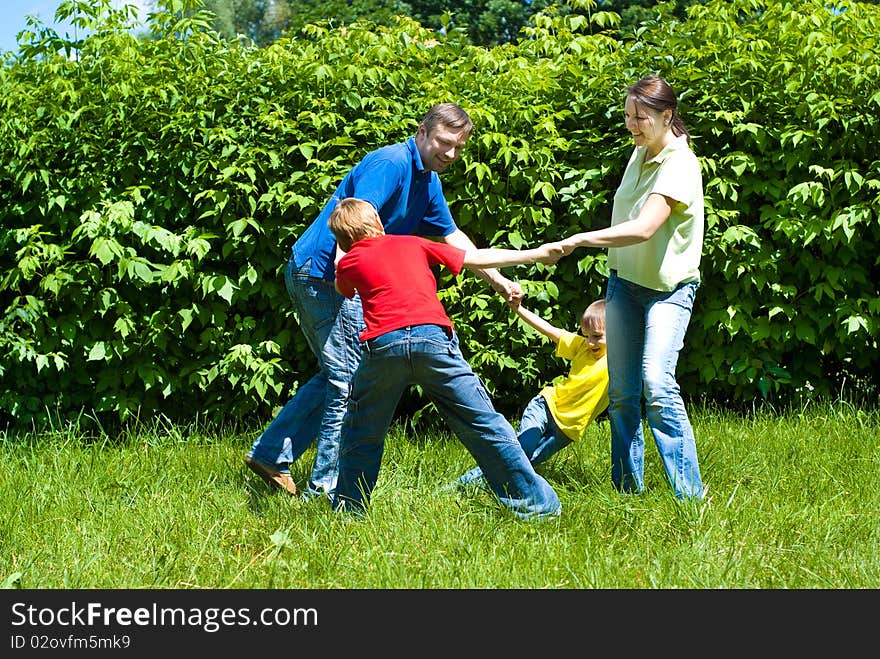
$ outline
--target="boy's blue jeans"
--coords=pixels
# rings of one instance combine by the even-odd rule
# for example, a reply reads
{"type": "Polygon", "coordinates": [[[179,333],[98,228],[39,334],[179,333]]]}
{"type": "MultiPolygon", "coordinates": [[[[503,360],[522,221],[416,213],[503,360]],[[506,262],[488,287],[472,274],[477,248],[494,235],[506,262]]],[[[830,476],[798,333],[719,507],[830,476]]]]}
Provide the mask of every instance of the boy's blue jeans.
{"type": "Polygon", "coordinates": [[[613,485],[623,492],[641,492],[644,488],[644,443],[641,400],[644,396],[646,417],[667,476],[677,498],[702,498],[703,490],[694,435],[675,377],[677,362],[691,314],[698,282],[683,283],[672,292],[655,291],[620,278],[613,270],[609,277],[606,295],[607,360],[609,372],[609,417],[611,432],[611,473],[613,485]]]}
{"type": "Polygon", "coordinates": [[[309,262],[297,270],[292,256],[285,271],[285,282],[300,328],[318,361],[319,371],[303,385],[257,438],[248,455],[258,461],[285,471],[317,439],[316,455],[306,495],[323,495],[331,500],[336,486],[340,427],[347,406],[351,380],[360,360],[359,333],[365,328],[360,298],[347,299],[336,291],[333,282],[309,276],[309,262]]]}
{"type": "MultiPolygon", "coordinates": [[[[533,466],[543,463],[563,448],[572,443],[570,439],[560,431],[543,396],[539,393],[528,404],[522,414],[519,426],[518,440],[526,455],[533,466]]],[[[473,482],[483,480],[483,474],[480,467],[476,467],[461,476],[455,481],[455,485],[466,485],[473,482]]]]}
{"type": "Polygon", "coordinates": [[[353,382],[349,408],[344,420],[341,438],[338,481],[333,506],[359,513],[363,512],[377,480],[386,436],[399,400],[408,385],[419,385],[481,468],[489,485],[502,504],[520,518],[527,519],[559,515],[561,504],[554,490],[533,468],[521,447],[510,423],[495,410],[482,383],[460,352],[457,336],[436,325],[419,325],[392,331],[363,343],[362,358],[353,382]]]}

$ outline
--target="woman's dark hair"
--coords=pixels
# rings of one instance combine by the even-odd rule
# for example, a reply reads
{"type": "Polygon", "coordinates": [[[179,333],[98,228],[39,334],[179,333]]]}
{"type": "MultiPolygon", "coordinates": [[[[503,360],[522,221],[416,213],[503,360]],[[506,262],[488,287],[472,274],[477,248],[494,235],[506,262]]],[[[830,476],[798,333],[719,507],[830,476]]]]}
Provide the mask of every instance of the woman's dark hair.
{"type": "Polygon", "coordinates": [[[674,135],[678,136],[685,135],[690,144],[690,134],[683,120],[677,112],[677,97],[671,85],[663,79],[655,75],[648,75],[626,89],[626,96],[631,98],[638,105],[650,108],[658,112],[664,111],[668,109],[672,111],[671,126],[674,135]]]}

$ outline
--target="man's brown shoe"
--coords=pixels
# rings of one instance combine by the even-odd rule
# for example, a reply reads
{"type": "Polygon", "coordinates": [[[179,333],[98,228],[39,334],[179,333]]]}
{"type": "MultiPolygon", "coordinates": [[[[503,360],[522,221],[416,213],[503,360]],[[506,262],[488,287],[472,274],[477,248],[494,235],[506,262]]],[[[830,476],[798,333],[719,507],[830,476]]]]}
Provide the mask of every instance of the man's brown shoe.
{"type": "Polygon", "coordinates": [[[245,464],[254,472],[261,477],[266,484],[273,488],[279,488],[294,496],[297,494],[297,489],[295,484],[289,473],[283,473],[276,469],[259,462],[248,456],[245,459],[245,464]]]}

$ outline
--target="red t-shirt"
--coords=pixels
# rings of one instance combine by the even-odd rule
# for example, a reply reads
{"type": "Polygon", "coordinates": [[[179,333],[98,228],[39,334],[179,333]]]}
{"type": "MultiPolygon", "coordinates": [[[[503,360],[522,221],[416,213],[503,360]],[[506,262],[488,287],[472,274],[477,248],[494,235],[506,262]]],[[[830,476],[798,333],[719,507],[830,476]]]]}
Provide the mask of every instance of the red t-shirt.
{"type": "Polygon", "coordinates": [[[336,268],[336,286],[345,297],[352,298],[356,292],[360,295],[366,328],[358,337],[363,341],[402,327],[426,324],[433,324],[452,329],[452,324],[437,296],[436,280],[429,266],[442,264],[455,275],[459,274],[463,266],[465,251],[453,246],[410,235],[385,235],[358,240],[340,260],[336,268]]]}

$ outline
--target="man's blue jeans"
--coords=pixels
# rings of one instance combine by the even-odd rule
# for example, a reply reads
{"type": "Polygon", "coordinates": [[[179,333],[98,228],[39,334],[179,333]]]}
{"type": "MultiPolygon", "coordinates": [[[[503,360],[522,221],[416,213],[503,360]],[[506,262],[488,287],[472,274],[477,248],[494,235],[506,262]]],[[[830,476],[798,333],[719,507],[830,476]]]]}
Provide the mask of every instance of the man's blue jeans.
{"type": "Polygon", "coordinates": [[[698,282],[683,283],[673,292],[655,291],[620,278],[613,270],[609,277],[606,295],[607,358],[609,373],[609,418],[611,430],[611,473],[613,486],[624,492],[643,492],[644,444],[641,401],[644,396],[646,417],[667,476],[677,498],[702,498],[703,490],[694,435],[675,377],[677,362],[691,314],[698,282]]]}
{"type": "Polygon", "coordinates": [[[359,333],[365,329],[360,298],[347,299],[336,291],[333,282],[309,276],[309,262],[297,270],[292,257],[285,270],[285,281],[300,328],[318,361],[319,371],[307,382],[299,388],[294,396],[263,431],[247,455],[258,461],[285,471],[317,439],[316,456],[306,495],[323,495],[331,500],[336,486],[340,428],[347,406],[352,378],[360,359],[359,333]]]}
{"type": "Polygon", "coordinates": [[[408,385],[419,385],[481,468],[489,485],[502,504],[520,518],[529,519],[559,515],[561,504],[554,490],[533,468],[521,447],[509,422],[495,410],[484,386],[460,352],[457,336],[436,325],[420,325],[392,331],[365,342],[361,361],[353,382],[350,405],[344,420],[341,439],[339,476],[333,508],[342,508],[359,514],[363,512],[377,480],[386,436],[399,400],[408,385]]]}
{"type": "MultiPolygon", "coordinates": [[[[527,457],[534,467],[544,462],[572,442],[558,427],[543,396],[539,393],[528,404],[522,414],[517,438],[527,457]]],[[[466,485],[473,482],[480,482],[484,481],[481,467],[476,467],[461,476],[455,481],[455,485],[466,485]]]]}

